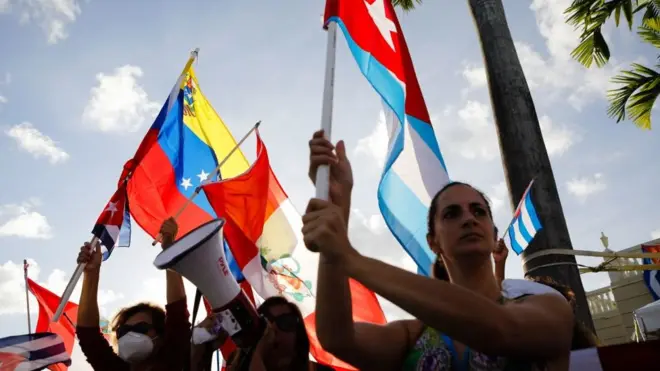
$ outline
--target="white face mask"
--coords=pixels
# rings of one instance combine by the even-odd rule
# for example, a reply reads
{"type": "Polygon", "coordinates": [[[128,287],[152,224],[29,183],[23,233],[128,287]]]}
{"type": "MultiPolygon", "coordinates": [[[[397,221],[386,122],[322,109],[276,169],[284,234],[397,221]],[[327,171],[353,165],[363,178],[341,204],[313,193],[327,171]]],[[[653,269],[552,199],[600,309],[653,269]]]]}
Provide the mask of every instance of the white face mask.
{"type": "Polygon", "coordinates": [[[147,335],[134,332],[129,332],[118,339],[118,356],[128,363],[137,363],[144,360],[150,356],[154,347],[153,340],[147,335]]]}

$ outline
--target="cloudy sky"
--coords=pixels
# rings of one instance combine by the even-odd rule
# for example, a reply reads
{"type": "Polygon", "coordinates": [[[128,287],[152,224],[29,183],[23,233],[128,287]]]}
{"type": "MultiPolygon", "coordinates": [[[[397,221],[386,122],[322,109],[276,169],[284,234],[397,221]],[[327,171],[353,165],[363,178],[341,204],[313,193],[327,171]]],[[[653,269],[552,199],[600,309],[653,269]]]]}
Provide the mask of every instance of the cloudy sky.
{"type": "MultiPolygon", "coordinates": [[[[73,270],[79,246],[89,238],[94,221],[112,193],[123,163],[131,157],[193,48],[202,48],[196,68],[204,93],[238,138],[258,120],[263,120],[262,135],[268,146],[273,168],[298,209],[302,211],[314,191],[306,177],[307,140],[320,123],[326,37],[320,26],[323,1],[289,1],[286,5],[264,0],[244,0],[240,2],[187,1],[185,8],[175,1],[161,2],[157,8],[148,2],[87,0],[0,0],[0,139],[0,337],[26,332],[22,259],[31,259],[30,277],[60,294],[73,270]]],[[[655,196],[660,180],[657,170],[659,132],[643,132],[627,122],[617,125],[605,115],[607,82],[617,69],[634,61],[653,61],[656,52],[643,45],[626,29],[607,28],[606,33],[614,58],[604,69],[586,70],[571,60],[570,52],[577,43],[577,33],[563,23],[562,13],[571,0],[506,1],[509,23],[535,102],[575,248],[599,250],[599,233],[604,230],[615,250],[660,237],[660,200],[655,196]]],[[[428,2],[418,11],[399,15],[451,178],[472,183],[487,193],[493,203],[497,224],[504,229],[511,216],[511,203],[507,194],[477,36],[465,1],[428,2]]],[[[351,238],[361,251],[407,268],[414,266],[385,228],[377,207],[375,191],[387,145],[380,100],[361,76],[341,37],[337,62],[334,137],[346,140],[356,176],[351,238]]],[[[117,251],[103,267],[100,298],[103,315],[110,316],[120,307],[144,299],[164,303],[164,274],[151,265],[158,250],[136,226],[131,249],[117,251]]],[[[584,275],[584,285],[589,290],[608,284],[606,275],[584,275]]],[[[522,277],[519,259],[510,256],[506,273],[511,277],[522,277]]],[[[390,304],[384,306],[392,319],[402,315],[390,304]]],[[[74,370],[88,369],[84,362],[74,362],[74,370]]],[[[245,146],[247,157],[253,157],[253,143],[245,146]]],[[[32,301],[32,319],[36,323],[36,303],[32,301]]],[[[79,286],[72,297],[77,302],[79,286]]]]}

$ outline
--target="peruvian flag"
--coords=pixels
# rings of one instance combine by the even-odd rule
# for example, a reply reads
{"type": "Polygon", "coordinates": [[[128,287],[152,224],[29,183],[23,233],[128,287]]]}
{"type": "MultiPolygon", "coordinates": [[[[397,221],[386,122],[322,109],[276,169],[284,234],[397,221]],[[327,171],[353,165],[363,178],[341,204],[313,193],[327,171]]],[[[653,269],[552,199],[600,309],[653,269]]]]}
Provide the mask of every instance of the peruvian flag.
{"type": "MultiPolygon", "coordinates": [[[[270,166],[267,150],[257,131],[257,158],[249,170],[237,177],[223,181],[207,184],[202,187],[211,205],[218,216],[226,219],[225,236],[236,260],[245,277],[257,294],[264,299],[276,295],[281,295],[296,303],[305,317],[305,322],[310,339],[312,357],[321,363],[338,368],[352,369],[350,366],[340,361],[322,349],[316,336],[314,315],[315,307],[315,290],[311,280],[317,276],[318,255],[308,251],[302,243],[300,233],[302,226],[301,218],[281,186],[270,166]]],[[[383,324],[387,321],[375,294],[357,282],[351,280],[351,289],[353,308],[353,316],[356,321],[383,324]]]]}

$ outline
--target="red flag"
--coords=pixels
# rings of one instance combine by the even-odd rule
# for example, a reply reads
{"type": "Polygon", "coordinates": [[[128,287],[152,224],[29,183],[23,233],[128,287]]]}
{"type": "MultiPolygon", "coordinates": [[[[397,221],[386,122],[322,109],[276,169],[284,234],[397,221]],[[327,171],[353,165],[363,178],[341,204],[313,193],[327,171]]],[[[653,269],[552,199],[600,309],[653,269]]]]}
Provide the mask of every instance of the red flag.
{"type": "MultiPolygon", "coordinates": [[[[299,306],[305,318],[305,324],[310,340],[310,352],[317,361],[337,369],[354,370],[351,366],[341,361],[322,349],[316,336],[315,321],[315,301],[312,289],[312,278],[316,278],[318,256],[310,253],[302,246],[300,232],[302,225],[301,219],[285,193],[270,166],[266,147],[257,133],[257,158],[251,168],[240,176],[224,181],[206,184],[201,186],[215,212],[226,219],[225,234],[233,254],[246,279],[252,286],[256,293],[265,298],[275,295],[283,295],[299,306]],[[307,265],[301,264],[302,261],[309,261],[307,265]],[[278,257],[268,260],[270,255],[278,257]]],[[[356,281],[350,280],[354,321],[382,324],[386,323],[386,318],[375,294],[356,281]]]]}
{"type": "MultiPolygon", "coordinates": [[[[71,302],[67,302],[63,314],[57,322],[50,321],[60,302],[61,298],[28,278],[27,280],[29,289],[36,298],[39,305],[39,316],[35,332],[49,332],[54,333],[60,336],[64,342],[67,354],[71,356],[73,349],[78,308],[77,304],[71,302]]],[[[61,364],[49,366],[49,370],[60,371],[67,370],[67,367],[61,364]]]]}

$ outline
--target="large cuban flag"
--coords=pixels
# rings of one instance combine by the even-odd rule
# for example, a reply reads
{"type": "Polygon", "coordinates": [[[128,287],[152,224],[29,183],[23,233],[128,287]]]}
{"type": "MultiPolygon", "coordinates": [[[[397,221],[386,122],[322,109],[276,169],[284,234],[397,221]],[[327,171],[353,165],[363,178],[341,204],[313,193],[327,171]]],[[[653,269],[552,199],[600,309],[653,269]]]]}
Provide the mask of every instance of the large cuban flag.
{"type": "Polygon", "coordinates": [[[450,181],[430,119],[403,34],[390,0],[327,0],[325,12],[325,28],[333,21],[342,30],[351,51],[361,71],[383,100],[387,121],[387,129],[389,138],[388,151],[377,194],[380,209],[386,223],[393,234],[416,263],[420,273],[428,275],[435,258],[426,241],[426,221],[430,202],[435,193],[450,181]]]}

